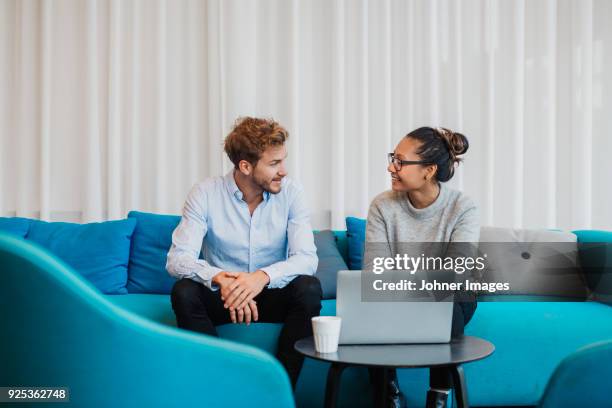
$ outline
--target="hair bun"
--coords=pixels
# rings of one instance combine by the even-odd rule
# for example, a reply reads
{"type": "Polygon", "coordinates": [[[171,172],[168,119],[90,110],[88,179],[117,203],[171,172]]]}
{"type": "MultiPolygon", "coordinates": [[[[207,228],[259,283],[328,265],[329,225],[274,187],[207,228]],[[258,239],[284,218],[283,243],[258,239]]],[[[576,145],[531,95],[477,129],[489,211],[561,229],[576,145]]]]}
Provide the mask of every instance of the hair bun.
{"type": "Polygon", "coordinates": [[[444,141],[448,149],[451,156],[454,161],[460,161],[457,157],[466,153],[469,147],[468,139],[462,134],[451,130],[446,128],[437,128],[438,133],[444,141]]]}

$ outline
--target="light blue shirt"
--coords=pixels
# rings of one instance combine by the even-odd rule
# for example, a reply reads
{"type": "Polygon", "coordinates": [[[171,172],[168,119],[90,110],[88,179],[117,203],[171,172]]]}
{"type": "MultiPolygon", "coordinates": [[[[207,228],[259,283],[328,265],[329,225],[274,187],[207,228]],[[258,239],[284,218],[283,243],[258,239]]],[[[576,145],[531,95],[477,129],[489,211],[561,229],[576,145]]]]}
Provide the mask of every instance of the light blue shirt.
{"type": "Polygon", "coordinates": [[[181,220],[172,236],[172,245],[168,253],[166,268],[170,275],[178,279],[187,278],[200,282],[214,290],[218,288],[211,283],[212,278],[221,271],[234,271],[253,272],[261,269],[270,276],[269,288],[282,288],[298,275],[314,275],[318,262],[308,210],[305,204],[303,189],[287,177],[282,178],[281,191],[277,194],[263,192],[263,200],[251,215],[241,192],[234,181],[233,170],[223,177],[213,177],[195,185],[186,199],[181,220]],[[201,252],[204,259],[198,259],[201,252]]]}

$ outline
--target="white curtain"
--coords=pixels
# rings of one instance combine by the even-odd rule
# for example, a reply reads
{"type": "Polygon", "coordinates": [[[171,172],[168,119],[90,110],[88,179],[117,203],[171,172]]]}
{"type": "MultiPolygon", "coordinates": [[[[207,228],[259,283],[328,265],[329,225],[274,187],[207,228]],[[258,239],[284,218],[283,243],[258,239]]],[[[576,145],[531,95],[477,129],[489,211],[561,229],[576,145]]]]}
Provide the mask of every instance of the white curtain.
{"type": "Polygon", "coordinates": [[[131,209],[178,214],[190,185],[209,176],[222,174],[231,168],[222,151],[222,142],[238,115],[273,116],[290,130],[289,172],[305,186],[315,228],[343,228],[345,215],[365,216],[371,198],[390,187],[385,156],[408,131],[423,125],[441,125],[466,133],[471,145],[465,160],[450,184],[470,195],[482,209],[482,224],[531,228],[612,228],[612,2],[605,0],[425,0],[413,1],[385,0],[241,1],[197,0],[0,0],[0,214],[63,220],[90,221],[121,218],[131,209]]]}

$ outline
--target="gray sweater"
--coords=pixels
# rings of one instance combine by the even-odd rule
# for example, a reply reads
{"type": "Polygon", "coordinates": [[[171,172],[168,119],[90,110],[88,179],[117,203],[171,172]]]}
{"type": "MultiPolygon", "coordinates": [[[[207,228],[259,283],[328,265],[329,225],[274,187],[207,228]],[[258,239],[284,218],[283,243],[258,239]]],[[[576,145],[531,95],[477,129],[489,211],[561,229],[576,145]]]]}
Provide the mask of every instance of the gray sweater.
{"type": "Polygon", "coordinates": [[[460,191],[453,189],[440,182],[440,193],[436,200],[426,208],[418,209],[411,204],[406,193],[386,191],[375,197],[370,206],[367,220],[366,237],[366,249],[364,257],[364,268],[368,267],[373,256],[394,256],[401,251],[402,243],[453,242],[466,242],[477,243],[479,239],[480,226],[478,209],[472,200],[460,191]]]}

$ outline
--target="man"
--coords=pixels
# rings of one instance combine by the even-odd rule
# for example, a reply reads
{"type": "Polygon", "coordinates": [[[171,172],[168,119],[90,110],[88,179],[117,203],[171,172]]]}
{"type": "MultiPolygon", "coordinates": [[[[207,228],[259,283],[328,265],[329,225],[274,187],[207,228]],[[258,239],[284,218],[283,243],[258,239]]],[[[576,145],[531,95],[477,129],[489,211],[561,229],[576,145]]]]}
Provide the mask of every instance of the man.
{"type": "Polygon", "coordinates": [[[217,336],[215,326],[232,322],[249,324],[253,321],[284,323],[279,339],[277,357],[286,369],[295,388],[304,358],[294,350],[294,342],[312,334],[311,318],[320,313],[322,292],[319,281],[314,276],[318,262],[312,231],[302,189],[288,178],[285,166],[287,131],[273,120],[246,117],[238,120],[225,140],[224,149],[235,167],[226,176],[210,178],[194,186],[186,199],[181,220],[172,237],[172,245],[168,254],[166,268],[171,275],[179,279],[172,289],[171,299],[178,327],[217,336]],[[198,259],[201,251],[205,259],[198,259]]]}

